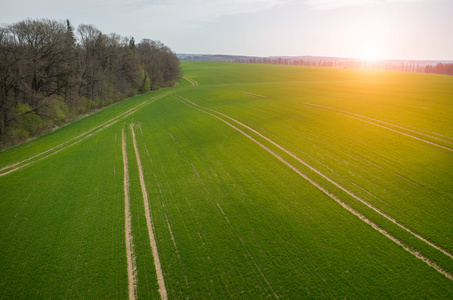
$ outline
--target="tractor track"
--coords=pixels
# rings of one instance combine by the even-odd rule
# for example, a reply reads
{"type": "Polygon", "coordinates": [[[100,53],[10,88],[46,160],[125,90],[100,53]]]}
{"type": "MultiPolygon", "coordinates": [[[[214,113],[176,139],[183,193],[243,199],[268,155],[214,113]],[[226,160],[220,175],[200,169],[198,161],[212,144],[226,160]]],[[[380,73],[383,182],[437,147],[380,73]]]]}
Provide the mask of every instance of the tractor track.
{"type": "Polygon", "coordinates": [[[134,300],[136,297],[137,284],[136,267],[136,263],[133,246],[132,226],[130,208],[129,185],[130,184],[129,177],[128,165],[127,152],[127,147],[124,128],[123,127],[122,134],[122,150],[124,170],[124,183],[125,205],[125,236],[126,248],[127,260],[128,282],[129,299],[134,300]]]}
{"type": "Polygon", "coordinates": [[[379,226],[362,214],[351,207],[329,191],[324,187],[312,179],[272,150],[239,128],[219,116],[220,115],[240,125],[261,137],[305,166],[323,178],[379,214],[385,218],[419,239],[452,259],[453,255],[414,232],[387,214],[353,193],[334,181],[299,158],[289,151],[250,127],[224,114],[208,108],[199,105],[177,94],[172,94],[176,99],[188,106],[199,111],[212,116],[239,132],[261,147],[290,168],[295,172],[348,211],[398,245],[408,252],[451,280],[453,280],[453,275],[444,270],[434,262],[417,251],[412,249],[390,234],[384,229],[379,226]]]}
{"type": "Polygon", "coordinates": [[[171,93],[166,93],[145,101],[135,106],[123,113],[95,127],[88,130],[83,133],[64,142],[58,145],[37,154],[28,158],[4,167],[0,168],[0,177],[4,176],[21,169],[27,166],[42,160],[73,146],[90,137],[113,125],[119,121],[129,116],[145,106],[146,105],[151,103],[170,94],[171,93]]]}
{"type": "Polygon", "coordinates": [[[152,250],[156,272],[159,287],[159,291],[162,300],[168,299],[164,278],[159,257],[155,235],[154,225],[150,208],[149,204],[148,193],[146,189],[146,185],[144,179],[144,175],[137,143],[134,130],[134,124],[130,124],[130,128],[132,133],[133,142],[139,174],[140,182],[144,204],[145,210],[145,214],[148,230],[150,243],[152,250]]]}
{"type": "MultiPolygon", "coordinates": [[[[346,111],[322,105],[305,102],[301,102],[301,104],[331,111],[335,113],[372,125],[406,136],[419,141],[441,148],[449,151],[453,151],[453,148],[425,139],[428,138],[442,142],[453,146],[453,142],[446,139],[445,138],[450,138],[452,137],[445,136],[441,138],[414,130],[397,125],[359,114],[346,111]],[[419,137],[421,136],[426,138],[419,137]]],[[[432,134],[443,136],[443,135],[433,132],[432,134]]]]}

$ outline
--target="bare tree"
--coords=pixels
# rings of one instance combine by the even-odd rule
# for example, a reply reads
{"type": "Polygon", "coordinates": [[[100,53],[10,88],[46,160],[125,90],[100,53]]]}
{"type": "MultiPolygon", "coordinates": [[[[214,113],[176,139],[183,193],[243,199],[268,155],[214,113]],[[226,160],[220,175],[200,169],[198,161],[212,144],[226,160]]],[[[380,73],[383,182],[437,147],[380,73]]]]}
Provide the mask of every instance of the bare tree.
{"type": "Polygon", "coordinates": [[[4,135],[9,124],[12,118],[11,111],[17,104],[19,97],[20,97],[19,92],[22,81],[19,68],[18,67],[22,58],[22,48],[17,46],[13,37],[8,28],[2,27],[0,29],[0,107],[0,136],[4,135]]]}
{"type": "Polygon", "coordinates": [[[174,53],[159,41],[154,41],[147,39],[143,39],[137,46],[137,50],[139,51],[142,64],[145,72],[145,76],[144,80],[149,79],[151,90],[170,85],[173,80],[177,79],[180,73],[179,61],[174,53]]]}
{"type": "Polygon", "coordinates": [[[149,89],[155,89],[173,84],[180,74],[179,62],[171,50],[161,43],[146,39],[136,46],[134,38],[125,38],[115,34],[106,35],[92,25],[79,25],[76,35],[69,19],[64,22],[44,19],[38,20],[30,19],[0,28],[0,143],[5,144],[5,136],[9,136],[12,141],[36,134],[52,125],[61,123],[72,115],[88,111],[94,107],[102,106],[122,99],[129,95],[133,95],[141,88],[144,92],[144,82],[150,82],[149,89]]]}

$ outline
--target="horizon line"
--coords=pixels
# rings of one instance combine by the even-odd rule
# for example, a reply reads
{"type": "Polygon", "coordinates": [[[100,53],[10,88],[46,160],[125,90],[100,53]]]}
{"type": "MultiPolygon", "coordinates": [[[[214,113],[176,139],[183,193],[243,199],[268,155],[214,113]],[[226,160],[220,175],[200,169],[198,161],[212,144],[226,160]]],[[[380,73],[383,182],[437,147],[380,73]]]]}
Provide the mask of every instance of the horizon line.
{"type": "Polygon", "coordinates": [[[218,53],[214,54],[200,53],[183,53],[175,52],[176,55],[197,56],[221,56],[238,57],[261,58],[299,58],[306,57],[319,58],[342,59],[350,59],[357,60],[374,62],[391,61],[410,61],[414,62],[418,61],[423,62],[429,61],[434,62],[449,62],[453,63],[453,58],[449,59],[419,59],[385,58],[381,58],[373,59],[350,57],[341,56],[319,55],[272,55],[268,56],[254,55],[230,54],[224,54],[218,53]]]}

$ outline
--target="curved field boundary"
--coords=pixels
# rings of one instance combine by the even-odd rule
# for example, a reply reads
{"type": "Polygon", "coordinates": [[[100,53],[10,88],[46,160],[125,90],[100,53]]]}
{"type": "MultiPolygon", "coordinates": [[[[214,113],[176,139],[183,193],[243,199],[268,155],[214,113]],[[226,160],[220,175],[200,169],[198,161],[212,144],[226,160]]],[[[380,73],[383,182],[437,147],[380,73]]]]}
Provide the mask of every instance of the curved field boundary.
{"type": "Polygon", "coordinates": [[[122,150],[124,170],[124,183],[125,205],[125,237],[126,247],[127,261],[128,279],[128,283],[129,299],[134,300],[136,297],[137,282],[136,269],[136,262],[133,247],[133,241],[131,219],[130,207],[129,186],[129,175],[128,168],[127,149],[126,145],[125,132],[123,127],[122,134],[122,150]]]}
{"type": "Polygon", "coordinates": [[[159,292],[161,296],[161,299],[166,300],[168,299],[165,285],[164,278],[161,266],[154,232],[154,226],[150,208],[149,205],[148,194],[146,188],[140,156],[136,140],[133,125],[134,124],[130,124],[130,128],[132,132],[133,142],[138,168],[141,187],[144,203],[145,210],[145,214],[149,235],[150,243],[152,250],[156,272],[159,288],[159,292]]]}
{"type": "MultiPolygon", "coordinates": [[[[178,100],[186,105],[204,113],[211,115],[241,133],[282,162],[302,177],[340,205],[389,239],[397,244],[407,251],[433,268],[451,280],[453,280],[453,275],[444,270],[438,265],[417,251],[410,248],[366,217],[345,203],[340,199],[291,164],[273,151],[240,129],[218,116],[208,111],[213,111],[230,119],[234,120],[234,119],[211,109],[205,108],[179,95],[175,95],[178,100]]],[[[451,258],[453,258],[451,254],[423,238],[419,235],[413,232],[397,221],[346,189],[323,174],[298,158],[290,152],[269,139],[265,137],[256,131],[238,121],[234,121],[260,136],[288,154],[333,184],[383,216],[405,230],[418,238],[451,258]]]]}
{"type": "MultiPolygon", "coordinates": [[[[417,131],[400,126],[387,122],[355,113],[350,112],[326,106],[305,102],[301,102],[301,104],[314,107],[325,109],[341,115],[373,125],[395,132],[406,136],[429,144],[451,151],[453,151],[453,148],[448,147],[425,139],[414,135],[415,134],[443,142],[448,144],[453,145],[453,142],[440,138],[417,131]],[[408,131],[414,134],[410,134],[402,131],[400,130],[408,131]],[[388,127],[390,126],[395,128],[388,127]]],[[[450,138],[450,137],[439,134],[433,132],[433,134],[450,138]]]]}
{"type": "Polygon", "coordinates": [[[120,120],[125,118],[142,108],[146,105],[166,96],[171,93],[167,93],[162,95],[155,97],[150,100],[147,100],[141,103],[113,118],[95,127],[88,130],[81,134],[54,147],[33,156],[8,166],[3,167],[0,171],[0,177],[11,173],[31,164],[39,161],[57,153],[70,147],[75,145],[89,137],[116,123],[120,120]],[[46,156],[39,157],[43,155],[46,156]],[[69,143],[73,141],[73,143],[69,143]],[[65,145],[65,147],[61,147],[65,145]],[[49,153],[46,155],[44,154],[49,153]]]}
{"type": "Polygon", "coordinates": [[[184,79],[188,81],[193,85],[191,86],[198,86],[198,82],[193,79],[190,78],[186,76],[183,76],[183,80],[184,79]]]}

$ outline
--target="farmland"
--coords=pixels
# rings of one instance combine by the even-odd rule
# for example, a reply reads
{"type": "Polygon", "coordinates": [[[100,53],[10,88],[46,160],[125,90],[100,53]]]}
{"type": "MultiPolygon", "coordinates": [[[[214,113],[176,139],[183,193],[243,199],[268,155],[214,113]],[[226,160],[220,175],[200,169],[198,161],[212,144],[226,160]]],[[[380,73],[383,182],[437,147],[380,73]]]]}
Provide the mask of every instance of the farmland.
{"type": "Polygon", "coordinates": [[[0,211],[1,255],[0,295],[4,297],[41,298],[167,298],[171,299],[348,298],[450,298],[453,294],[453,180],[453,78],[448,76],[382,71],[265,65],[185,62],[181,65],[185,74],[179,86],[133,97],[25,144],[0,152],[0,211]]]}

